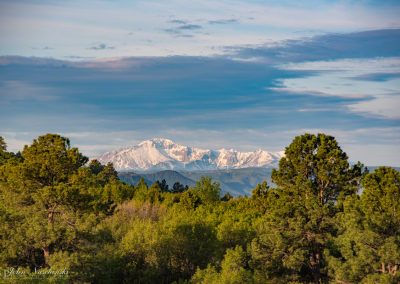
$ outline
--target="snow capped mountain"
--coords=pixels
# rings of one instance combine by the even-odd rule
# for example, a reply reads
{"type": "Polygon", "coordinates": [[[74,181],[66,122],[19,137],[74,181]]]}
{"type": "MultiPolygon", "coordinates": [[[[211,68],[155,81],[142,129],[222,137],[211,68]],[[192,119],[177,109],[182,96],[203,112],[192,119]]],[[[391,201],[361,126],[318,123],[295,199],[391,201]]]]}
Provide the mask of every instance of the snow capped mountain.
{"type": "Polygon", "coordinates": [[[112,162],[117,170],[135,170],[139,171],[156,170],[184,170],[188,171],[199,170],[234,169],[238,168],[261,167],[266,167],[276,165],[279,160],[283,155],[283,151],[274,153],[261,150],[257,150],[253,152],[241,152],[231,149],[209,150],[186,146],[178,144],[168,139],[160,138],[153,139],[144,141],[133,147],[128,147],[105,153],[97,158],[100,162],[104,164],[112,162]]]}

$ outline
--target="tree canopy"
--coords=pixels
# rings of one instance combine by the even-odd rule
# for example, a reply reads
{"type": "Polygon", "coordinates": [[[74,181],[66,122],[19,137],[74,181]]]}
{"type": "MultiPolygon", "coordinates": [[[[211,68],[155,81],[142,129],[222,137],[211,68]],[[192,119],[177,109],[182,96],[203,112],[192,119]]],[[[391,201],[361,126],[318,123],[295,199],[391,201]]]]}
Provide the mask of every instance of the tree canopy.
{"type": "Polygon", "coordinates": [[[4,270],[3,280],[12,283],[23,283],[26,279],[46,283],[279,283],[400,283],[400,174],[395,168],[381,167],[370,173],[359,163],[352,165],[334,137],[323,134],[306,134],[295,137],[272,174],[272,183],[262,182],[254,188],[251,196],[233,196],[221,190],[220,185],[209,177],[202,177],[193,187],[185,187],[178,183],[168,185],[165,180],[149,184],[142,178],[135,186],[121,182],[112,164],[103,165],[97,160],[89,160],[77,148],[71,147],[69,139],[56,134],[48,134],[39,137],[17,154],[7,151],[6,142],[0,136],[0,268],[4,270]],[[10,274],[11,268],[21,271],[25,278],[10,274]],[[56,270],[69,272],[60,276],[49,273],[56,270]],[[35,271],[43,271],[39,278],[35,271]]]}

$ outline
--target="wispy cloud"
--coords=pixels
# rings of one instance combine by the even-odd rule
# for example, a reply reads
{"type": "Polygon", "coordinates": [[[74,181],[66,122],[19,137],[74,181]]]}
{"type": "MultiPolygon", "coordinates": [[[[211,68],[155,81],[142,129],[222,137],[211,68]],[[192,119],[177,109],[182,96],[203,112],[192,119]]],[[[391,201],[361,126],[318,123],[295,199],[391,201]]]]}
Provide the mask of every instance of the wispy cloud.
{"type": "Polygon", "coordinates": [[[192,34],[187,33],[183,33],[181,30],[174,28],[167,28],[169,29],[164,29],[165,32],[174,36],[175,37],[194,37],[194,35],[192,34]]]}
{"type": "Polygon", "coordinates": [[[110,46],[104,43],[98,43],[100,44],[93,45],[89,47],[88,48],[88,49],[93,50],[111,50],[116,48],[114,46],[110,46]]]}
{"type": "Polygon", "coordinates": [[[228,24],[237,23],[240,21],[237,19],[232,18],[230,19],[224,19],[212,20],[208,21],[208,24],[215,25],[215,24],[219,25],[220,24],[228,24]]]}
{"type": "Polygon", "coordinates": [[[177,37],[186,38],[194,37],[197,32],[203,29],[201,25],[189,23],[189,22],[181,20],[171,20],[168,22],[174,24],[174,26],[169,28],[164,29],[164,31],[177,37]]]}
{"type": "MultiPolygon", "coordinates": [[[[348,105],[349,109],[352,111],[363,114],[368,116],[372,115],[385,118],[391,119],[400,120],[400,93],[395,93],[391,94],[378,94],[369,100],[361,101],[348,105]]],[[[400,81],[397,82],[400,83],[400,81]]]]}
{"type": "Polygon", "coordinates": [[[202,29],[202,26],[194,24],[186,24],[178,26],[177,25],[176,29],[181,30],[195,30],[202,29]]]}
{"type": "Polygon", "coordinates": [[[400,72],[381,72],[377,73],[370,73],[359,75],[352,77],[353,80],[372,81],[376,81],[381,82],[388,81],[394,79],[400,78],[400,72]]]}
{"type": "Polygon", "coordinates": [[[43,47],[32,47],[33,50],[53,50],[54,48],[53,47],[45,46],[43,47]]]}
{"type": "MultiPolygon", "coordinates": [[[[350,32],[375,29],[396,28],[400,27],[400,5],[394,1],[371,4],[374,1],[305,1],[300,5],[290,1],[233,1],[195,0],[185,4],[178,0],[164,1],[108,1],[96,0],[84,2],[76,0],[66,1],[19,1],[5,0],[0,2],[0,38],[2,55],[15,54],[27,56],[51,56],[62,58],[68,55],[90,56],[93,52],[88,46],[107,35],[107,41],[119,47],[96,53],[96,57],[107,56],[122,56],[143,55],[150,56],[191,54],[195,56],[202,55],[212,55],[223,52],[222,47],[227,46],[259,45],[268,42],[274,42],[285,39],[295,39],[317,34],[350,32]],[[172,41],[165,35],[166,23],[176,25],[201,25],[207,34],[200,33],[193,41],[180,40],[172,41]],[[32,50],[32,46],[39,46],[44,43],[58,48],[50,52],[42,49],[32,50]],[[150,49],[144,40],[149,38],[154,39],[154,44],[150,49]],[[126,36],[134,30],[135,36],[126,36]]],[[[386,48],[387,44],[381,43],[386,48]]]]}
{"type": "Polygon", "coordinates": [[[348,59],[329,61],[316,61],[282,65],[280,67],[287,70],[306,71],[312,71],[313,73],[306,73],[304,77],[281,79],[280,86],[273,89],[283,92],[295,94],[307,94],[315,96],[328,96],[341,97],[349,99],[362,99],[355,102],[349,101],[347,108],[351,111],[364,115],[375,116],[391,119],[400,119],[399,109],[400,109],[400,76],[386,76],[400,73],[400,57],[390,57],[388,58],[358,59],[348,59]],[[384,76],[386,80],[376,80],[380,74],[384,76]],[[354,80],[354,78],[363,78],[363,80],[354,80]],[[371,78],[371,71],[374,75],[371,78]]]}
{"type": "Polygon", "coordinates": [[[187,21],[178,19],[172,19],[174,20],[170,20],[169,23],[177,24],[181,24],[183,25],[187,24],[187,21]]]}

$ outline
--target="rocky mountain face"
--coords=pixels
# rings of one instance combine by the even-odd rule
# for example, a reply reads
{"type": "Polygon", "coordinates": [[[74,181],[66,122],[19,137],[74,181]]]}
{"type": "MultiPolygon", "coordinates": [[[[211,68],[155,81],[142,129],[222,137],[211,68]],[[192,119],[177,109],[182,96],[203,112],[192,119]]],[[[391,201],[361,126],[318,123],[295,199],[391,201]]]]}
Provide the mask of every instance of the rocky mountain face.
{"type": "Polygon", "coordinates": [[[153,171],[168,170],[191,171],[231,169],[252,168],[270,167],[276,166],[279,160],[283,156],[283,152],[270,152],[262,150],[258,150],[251,152],[242,152],[231,149],[221,149],[217,150],[203,149],[181,145],[174,142],[168,139],[160,138],[153,139],[144,141],[133,147],[128,147],[105,153],[97,158],[101,163],[105,164],[109,162],[113,163],[116,170],[121,171],[126,171],[130,170],[137,171],[153,171]]]}

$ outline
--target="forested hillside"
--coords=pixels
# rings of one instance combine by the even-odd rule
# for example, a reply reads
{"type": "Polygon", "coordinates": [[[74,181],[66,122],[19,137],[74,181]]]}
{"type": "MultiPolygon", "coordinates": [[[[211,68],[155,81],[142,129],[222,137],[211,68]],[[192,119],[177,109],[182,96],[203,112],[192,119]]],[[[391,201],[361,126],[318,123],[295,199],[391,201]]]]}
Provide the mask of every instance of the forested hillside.
{"type": "Polygon", "coordinates": [[[77,148],[71,147],[69,139],[55,134],[49,134],[39,137],[18,153],[7,152],[6,142],[0,136],[0,255],[1,281],[8,283],[257,283],[400,283],[400,173],[393,168],[380,167],[370,172],[360,163],[352,166],[334,138],[323,134],[297,136],[287,148],[278,168],[272,171],[273,188],[265,182],[257,186],[249,197],[233,197],[228,194],[222,196],[220,186],[210,178],[202,177],[192,187],[176,186],[167,188],[162,182],[147,185],[143,179],[133,186],[120,181],[112,164],[102,165],[95,160],[90,162],[77,148]]]}
{"type": "Polygon", "coordinates": [[[136,185],[142,177],[149,184],[159,181],[165,180],[167,184],[171,187],[177,182],[185,186],[193,186],[197,180],[204,176],[210,177],[215,181],[219,183],[223,194],[227,192],[234,196],[243,195],[251,195],[251,192],[257,184],[261,183],[266,180],[270,183],[272,168],[268,167],[261,167],[257,168],[252,168],[232,169],[222,170],[200,171],[176,171],[168,170],[156,172],[129,172],[121,171],[117,174],[119,178],[126,183],[136,185]]]}

